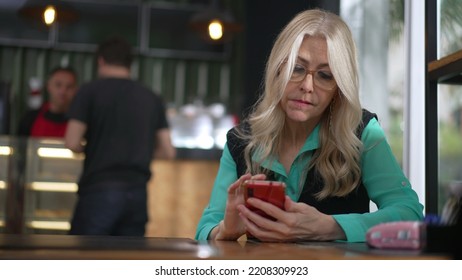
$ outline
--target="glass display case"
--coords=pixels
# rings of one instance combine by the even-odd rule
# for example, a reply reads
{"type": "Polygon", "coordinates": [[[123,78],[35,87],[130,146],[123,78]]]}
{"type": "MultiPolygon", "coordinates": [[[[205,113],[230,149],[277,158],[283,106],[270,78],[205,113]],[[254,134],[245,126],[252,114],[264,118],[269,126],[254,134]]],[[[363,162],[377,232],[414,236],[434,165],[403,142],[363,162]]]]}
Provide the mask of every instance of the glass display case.
{"type": "Polygon", "coordinates": [[[6,191],[8,167],[9,161],[9,157],[11,153],[11,149],[9,143],[9,138],[6,136],[0,136],[0,232],[4,232],[5,223],[6,201],[6,191]]]}
{"type": "MultiPolygon", "coordinates": [[[[75,154],[65,148],[62,140],[46,138],[20,138],[4,136],[0,136],[0,233],[27,234],[67,234],[70,227],[70,222],[77,198],[77,183],[83,168],[84,154],[75,154]]],[[[221,152],[220,148],[208,149],[190,149],[177,147],[179,155],[176,160],[155,160],[151,165],[151,171],[155,174],[147,184],[148,192],[148,199],[149,221],[146,227],[146,236],[194,237],[195,229],[203,210],[207,205],[219,163],[221,152]],[[178,193],[182,194],[178,200],[178,193]],[[159,228],[159,224],[166,225],[159,228]],[[182,209],[187,211],[177,211],[182,209]]]]}
{"type": "Polygon", "coordinates": [[[77,182],[83,166],[83,155],[77,155],[64,147],[64,142],[60,139],[36,138],[17,138],[4,135],[0,137],[0,232],[17,233],[43,233],[66,234],[70,227],[70,220],[76,200],[77,182]]]}
{"type": "Polygon", "coordinates": [[[62,140],[52,139],[30,138],[28,142],[26,156],[25,181],[25,210],[24,214],[25,230],[28,233],[42,233],[46,232],[61,233],[66,233],[70,228],[70,220],[76,200],[77,182],[82,169],[83,154],[76,154],[65,148],[62,140]]]}

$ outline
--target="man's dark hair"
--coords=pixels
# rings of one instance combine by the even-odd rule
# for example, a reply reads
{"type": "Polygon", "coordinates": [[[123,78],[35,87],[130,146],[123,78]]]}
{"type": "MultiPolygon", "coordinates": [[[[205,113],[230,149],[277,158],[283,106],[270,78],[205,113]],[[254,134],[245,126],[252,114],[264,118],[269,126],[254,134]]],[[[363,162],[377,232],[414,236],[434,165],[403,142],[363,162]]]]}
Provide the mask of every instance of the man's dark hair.
{"type": "Polygon", "coordinates": [[[113,65],[122,66],[128,68],[130,68],[132,61],[132,56],[131,45],[124,39],[120,37],[111,37],[100,44],[97,49],[96,54],[96,58],[103,58],[106,63],[113,65]]]}
{"type": "Polygon", "coordinates": [[[77,79],[77,74],[73,67],[67,66],[57,66],[50,71],[48,75],[48,79],[50,79],[55,73],[63,71],[63,72],[67,72],[73,75],[76,81],[77,79]]]}

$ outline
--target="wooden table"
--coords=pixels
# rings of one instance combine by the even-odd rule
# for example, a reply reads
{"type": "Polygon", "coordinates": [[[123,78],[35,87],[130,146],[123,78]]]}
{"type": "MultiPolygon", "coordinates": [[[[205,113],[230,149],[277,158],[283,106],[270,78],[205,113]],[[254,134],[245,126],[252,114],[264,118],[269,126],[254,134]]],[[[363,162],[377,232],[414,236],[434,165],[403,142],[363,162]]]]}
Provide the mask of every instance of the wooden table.
{"type": "Polygon", "coordinates": [[[371,249],[364,243],[311,242],[295,243],[264,243],[252,241],[245,241],[241,242],[231,241],[198,242],[188,238],[164,238],[88,236],[48,235],[12,235],[2,234],[0,238],[0,259],[26,259],[33,260],[37,259],[56,260],[91,260],[95,259],[112,260],[172,260],[176,259],[183,260],[213,259],[254,260],[280,259],[285,260],[328,260],[351,259],[355,260],[362,259],[413,259],[417,260],[430,259],[449,259],[448,255],[438,254],[430,254],[418,251],[392,250],[377,250],[371,249]]]}

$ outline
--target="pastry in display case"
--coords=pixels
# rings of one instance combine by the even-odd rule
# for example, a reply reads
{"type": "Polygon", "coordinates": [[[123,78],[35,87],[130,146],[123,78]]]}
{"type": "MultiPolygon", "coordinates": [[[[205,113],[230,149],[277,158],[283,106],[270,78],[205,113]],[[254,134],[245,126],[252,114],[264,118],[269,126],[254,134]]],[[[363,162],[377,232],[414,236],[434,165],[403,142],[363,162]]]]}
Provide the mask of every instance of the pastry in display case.
{"type": "Polygon", "coordinates": [[[30,138],[28,141],[26,159],[26,170],[25,179],[26,183],[25,204],[25,224],[26,232],[31,233],[61,233],[65,234],[70,228],[70,221],[76,200],[77,182],[82,169],[84,154],[76,154],[64,147],[64,143],[61,139],[41,138],[30,138]]]}

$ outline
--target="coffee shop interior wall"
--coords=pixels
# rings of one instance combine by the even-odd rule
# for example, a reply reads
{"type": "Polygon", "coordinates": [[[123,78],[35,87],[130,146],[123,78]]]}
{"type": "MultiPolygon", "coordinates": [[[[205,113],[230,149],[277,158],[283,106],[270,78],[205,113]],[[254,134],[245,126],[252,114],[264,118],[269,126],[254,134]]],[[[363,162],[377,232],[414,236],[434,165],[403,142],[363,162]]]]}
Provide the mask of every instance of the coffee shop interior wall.
{"type": "MultiPolygon", "coordinates": [[[[42,23],[29,21],[19,17],[17,11],[25,1],[3,0],[0,9],[0,80],[10,93],[10,133],[15,133],[18,120],[28,107],[28,99],[31,93],[30,79],[37,78],[45,83],[48,71],[57,66],[71,66],[77,71],[79,84],[90,81],[96,77],[96,63],[93,55],[98,43],[109,36],[116,35],[124,37],[134,46],[135,58],[132,68],[132,76],[160,94],[169,106],[178,108],[186,104],[201,101],[206,105],[218,102],[226,104],[228,110],[231,114],[240,110],[243,88],[243,32],[237,34],[228,42],[217,44],[211,44],[202,40],[196,32],[186,27],[191,16],[209,7],[209,1],[190,0],[186,1],[64,1],[78,10],[78,20],[71,23],[58,23],[48,29],[42,23]]],[[[240,24],[244,25],[245,1],[224,0],[219,2],[220,8],[228,10],[240,24]]]]}
{"type": "Polygon", "coordinates": [[[93,54],[99,42],[111,35],[124,36],[134,47],[136,56],[132,68],[132,76],[161,95],[169,107],[177,109],[186,104],[198,102],[206,106],[217,102],[225,104],[228,113],[242,118],[256,99],[261,90],[261,82],[266,59],[276,35],[295,13],[308,8],[319,7],[338,12],[338,0],[328,2],[299,0],[286,1],[276,0],[215,0],[146,0],[142,1],[120,0],[68,0],[64,1],[78,12],[78,20],[71,23],[58,23],[49,28],[40,23],[26,20],[18,16],[18,10],[26,0],[1,0],[0,8],[0,81],[10,96],[10,109],[9,132],[14,133],[20,117],[28,108],[28,99],[31,93],[29,83],[32,78],[39,78],[44,84],[48,71],[57,66],[72,66],[77,71],[79,84],[90,81],[96,77],[96,65],[93,54]],[[188,27],[191,17],[213,6],[232,14],[236,24],[241,25],[240,32],[234,33],[230,40],[219,44],[212,44],[201,39],[197,32],[188,27]]]}

